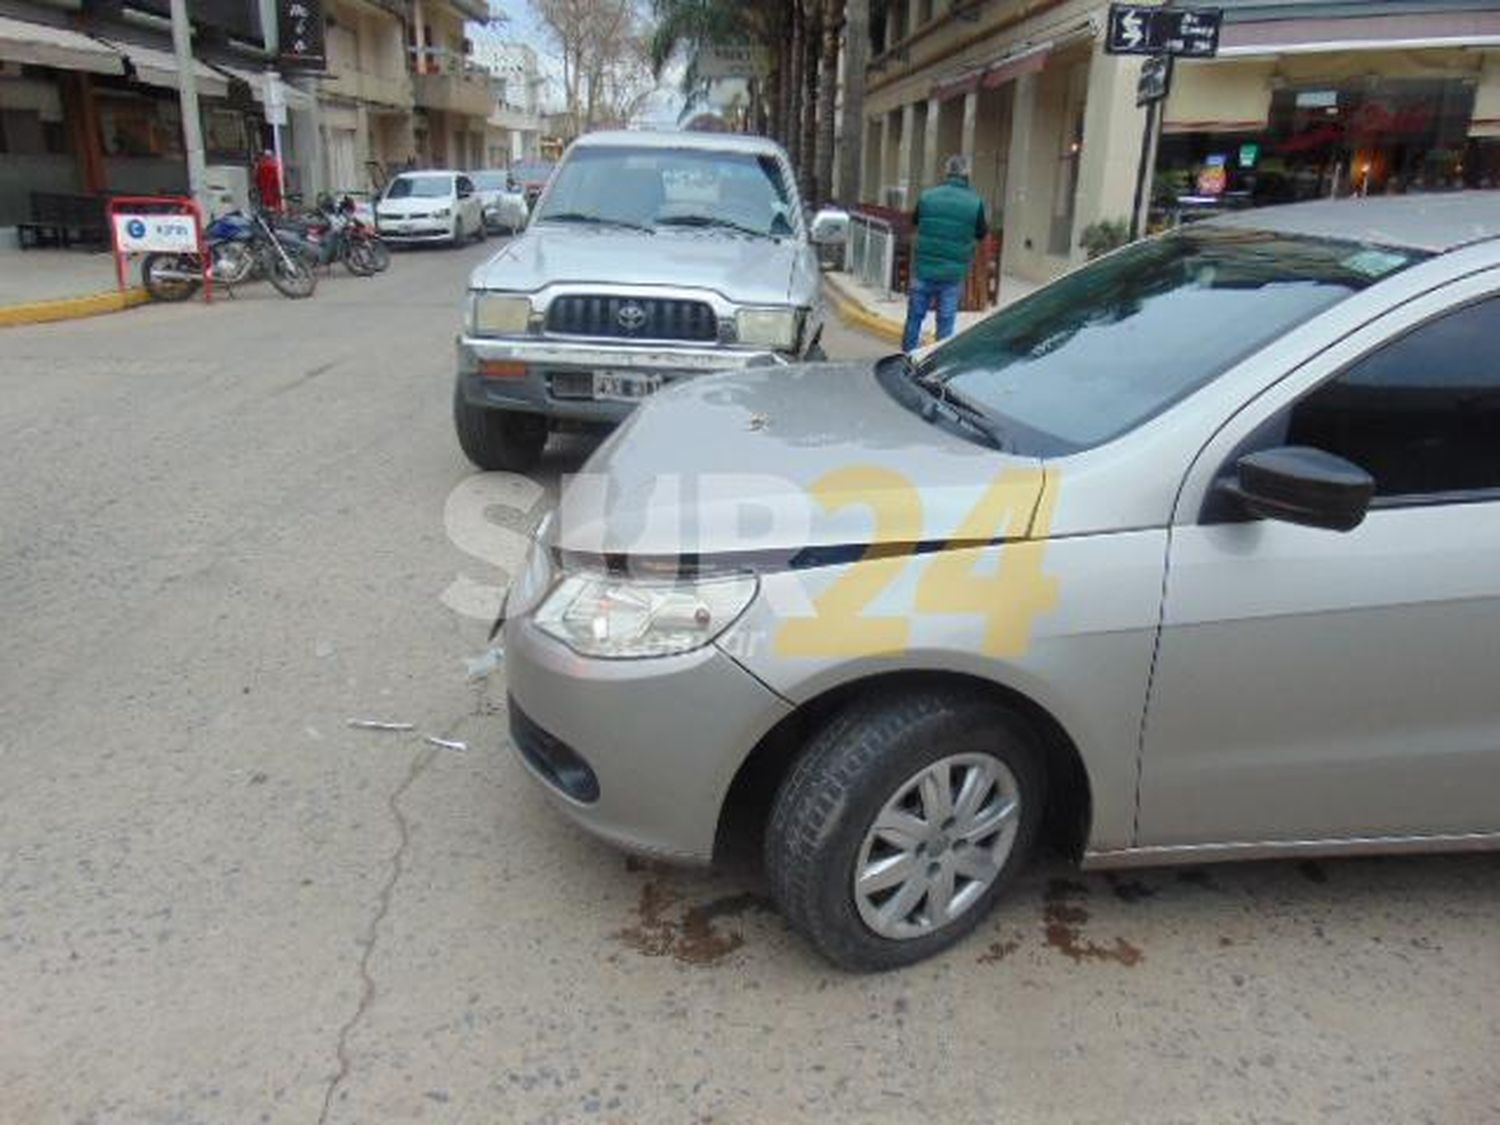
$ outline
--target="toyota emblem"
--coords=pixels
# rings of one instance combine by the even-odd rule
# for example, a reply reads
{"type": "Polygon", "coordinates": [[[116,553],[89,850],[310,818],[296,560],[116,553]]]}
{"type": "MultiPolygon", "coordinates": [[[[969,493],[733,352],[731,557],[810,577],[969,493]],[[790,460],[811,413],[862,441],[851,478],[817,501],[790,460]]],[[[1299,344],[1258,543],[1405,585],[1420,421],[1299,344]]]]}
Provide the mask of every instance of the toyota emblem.
{"type": "Polygon", "coordinates": [[[647,319],[646,310],[639,304],[632,301],[621,306],[617,313],[617,322],[625,331],[633,333],[638,331],[645,326],[647,319]]]}

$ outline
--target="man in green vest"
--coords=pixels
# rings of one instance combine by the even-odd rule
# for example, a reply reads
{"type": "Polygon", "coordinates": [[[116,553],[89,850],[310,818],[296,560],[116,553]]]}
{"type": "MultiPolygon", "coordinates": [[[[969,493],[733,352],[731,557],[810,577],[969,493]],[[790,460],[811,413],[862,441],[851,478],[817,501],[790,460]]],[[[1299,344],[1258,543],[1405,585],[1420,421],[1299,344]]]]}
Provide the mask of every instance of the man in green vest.
{"type": "Polygon", "coordinates": [[[922,192],[913,216],[916,240],[903,349],[909,352],[917,348],[928,309],[936,304],[937,337],[940,341],[953,335],[962,286],[970,268],[975,246],[988,232],[983,199],[969,186],[969,158],[958,154],[947,159],[945,182],[922,192]]]}

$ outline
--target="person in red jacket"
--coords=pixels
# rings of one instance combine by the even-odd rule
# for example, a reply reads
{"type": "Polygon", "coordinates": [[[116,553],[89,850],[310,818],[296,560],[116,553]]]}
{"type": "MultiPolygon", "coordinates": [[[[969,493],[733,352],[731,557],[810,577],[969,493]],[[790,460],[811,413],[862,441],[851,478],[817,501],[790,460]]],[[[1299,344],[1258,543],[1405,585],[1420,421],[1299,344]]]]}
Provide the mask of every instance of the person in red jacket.
{"type": "Polygon", "coordinates": [[[280,163],[273,151],[265,150],[257,160],[254,171],[256,186],[263,208],[268,211],[279,213],[283,208],[282,185],[282,172],[280,163]]]}

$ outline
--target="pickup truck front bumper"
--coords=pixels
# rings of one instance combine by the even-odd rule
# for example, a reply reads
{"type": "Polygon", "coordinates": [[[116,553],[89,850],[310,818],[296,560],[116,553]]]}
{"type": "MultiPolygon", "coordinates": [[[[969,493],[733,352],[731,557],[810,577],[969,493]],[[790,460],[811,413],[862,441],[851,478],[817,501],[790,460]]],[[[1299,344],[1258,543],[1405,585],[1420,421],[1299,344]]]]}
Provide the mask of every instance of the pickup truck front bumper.
{"type": "Polygon", "coordinates": [[[463,396],[472,406],[533,413],[573,421],[611,424],[622,420],[634,409],[635,402],[596,399],[593,373],[607,371],[658,375],[667,383],[707,373],[746,366],[782,365],[789,361],[775,351],[712,346],[634,345],[564,341],[542,338],[493,338],[462,336],[457,341],[458,375],[463,396]]]}

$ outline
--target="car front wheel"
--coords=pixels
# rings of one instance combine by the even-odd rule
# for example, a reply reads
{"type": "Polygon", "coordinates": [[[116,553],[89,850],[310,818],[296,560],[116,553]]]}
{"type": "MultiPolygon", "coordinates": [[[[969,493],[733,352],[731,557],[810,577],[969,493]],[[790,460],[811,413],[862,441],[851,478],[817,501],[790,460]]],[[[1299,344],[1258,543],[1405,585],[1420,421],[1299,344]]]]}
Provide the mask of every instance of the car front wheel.
{"type": "Polygon", "coordinates": [[[541,456],[548,437],[548,424],[545,416],[479,407],[468,402],[460,386],[455,388],[454,409],[455,426],[460,445],[467,458],[478,468],[488,471],[526,472],[535,467],[541,456]]]}
{"type": "Polygon", "coordinates": [[[952,945],[982,921],[1032,850],[1046,801],[1043,762],[1029,728],[1012,712],[988,699],[959,692],[923,690],[857,703],[835,717],[813,740],[785,779],[776,798],[765,842],[766,867],[774,896],[789,924],[836,964],[857,971],[887,970],[916,962],[952,945]]]}

